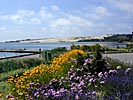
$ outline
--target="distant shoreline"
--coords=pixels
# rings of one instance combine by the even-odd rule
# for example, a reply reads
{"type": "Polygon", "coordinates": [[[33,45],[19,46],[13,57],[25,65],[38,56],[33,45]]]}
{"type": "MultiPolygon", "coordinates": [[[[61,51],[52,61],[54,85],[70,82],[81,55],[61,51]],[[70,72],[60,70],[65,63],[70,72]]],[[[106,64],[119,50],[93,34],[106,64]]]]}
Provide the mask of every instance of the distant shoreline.
{"type": "Polygon", "coordinates": [[[132,34],[119,34],[111,35],[113,34],[109,34],[107,35],[95,37],[89,37],[91,36],[85,37],[74,37],[60,38],[51,38],[37,39],[26,39],[22,40],[10,41],[5,41],[5,43],[43,43],[58,42],[121,42],[119,43],[124,42],[133,42],[133,39],[132,34]]]}

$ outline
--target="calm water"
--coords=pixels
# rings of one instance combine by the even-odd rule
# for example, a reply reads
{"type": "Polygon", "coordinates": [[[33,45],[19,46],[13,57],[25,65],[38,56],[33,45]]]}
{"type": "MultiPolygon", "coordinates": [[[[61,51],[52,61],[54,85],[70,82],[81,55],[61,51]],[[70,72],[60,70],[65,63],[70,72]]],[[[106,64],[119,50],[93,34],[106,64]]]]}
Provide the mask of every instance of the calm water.
{"type": "MultiPolygon", "coordinates": [[[[91,45],[97,43],[101,45],[103,45],[113,48],[117,48],[117,46],[122,47],[126,47],[126,43],[122,43],[110,42],[72,42],[74,43],[68,42],[56,42],[54,43],[0,43],[0,49],[16,50],[20,49],[33,50],[37,50],[41,49],[44,50],[48,50],[59,47],[67,47],[65,48],[70,49],[70,47],[72,44],[79,45],[83,45],[83,44],[87,45],[91,45]]],[[[1,53],[0,51],[0,58],[3,57],[20,55],[19,53],[1,53]]]]}

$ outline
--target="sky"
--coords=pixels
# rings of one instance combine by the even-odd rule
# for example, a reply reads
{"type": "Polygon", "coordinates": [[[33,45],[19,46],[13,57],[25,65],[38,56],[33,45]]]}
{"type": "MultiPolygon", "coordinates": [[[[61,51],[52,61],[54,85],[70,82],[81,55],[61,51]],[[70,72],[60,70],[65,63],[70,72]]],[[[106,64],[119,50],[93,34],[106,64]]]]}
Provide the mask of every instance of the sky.
{"type": "Polygon", "coordinates": [[[63,37],[69,37],[88,36],[99,36],[109,34],[130,34],[133,29],[133,0],[0,0],[0,41],[9,41],[13,40],[30,39],[48,38],[63,37]]]}

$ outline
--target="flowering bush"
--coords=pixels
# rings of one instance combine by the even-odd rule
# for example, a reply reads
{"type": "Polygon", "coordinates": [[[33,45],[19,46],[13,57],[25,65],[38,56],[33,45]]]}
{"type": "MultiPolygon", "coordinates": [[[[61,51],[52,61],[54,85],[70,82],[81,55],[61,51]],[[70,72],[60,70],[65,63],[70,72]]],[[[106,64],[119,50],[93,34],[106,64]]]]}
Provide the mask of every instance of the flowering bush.
{"type": "Polygon", "coordinates": [[[41,65],[36,67],[32,70],[28,70],[25,72],[24,72],[22,76],[17,76],[19,75],[13,76],[12,75],[8,81],[10,84],[11,82],[13,86],[10,92],[15,96],[19,98],[25,99],[26,98],[29,96],[27,92],[25,92],[25,90],[29,85],[28,83],[32,82],[37,83],[48,83],[50,80],[54,78],[58,79],[63,76],[66,76],[67,75],[67,71],[71,68],[68,66],[71,66],[71,59],[73,59],[79,56],[77,55],[80,54],[84,56],[86,55],[86,53],[80,50],[73,50],[71,51],[70,51],[60,55],[59,57],[53,59],[52,63],[48,66],[44,64],[41,65]]]}
{"type": "Polygon", "coordinates": [[[45,65],[41,65],[36,67],[31,71],[27,71],[21,76],[16,75],[15,77],[12,77],[8,80],[14,85],[11,91],[13,95],[8,95],[7,98],[10,99],[17,99],[36,100],[132,100],[133,96],[133,70],[130,68],[125,69],[121,66],[117,66],[117,68],[113,68],[112,70],[110,64],[104,62],[101,63],[99,58],[99,63],[95,57],[85,57],[83,56],[87,54],[85,52],[78,50],[72,50],[72,51],[65,53],[61,55],[57,58],[55,58],[49,66],[45,65]],[[108,69],[100,70],[95,70],[96,69],[98,64],[103,65],[103,69],[105,67],[108,69]],[[110,67],[110,69],[107,68],[110,67]]]}
{"type": "Polygon", "coordinates": [[[73,66],[68,72],[68,73],[67,77],[61,77],[61,79],[59,81],[55,79],[53,79],[47,84],[42,84],[36,83],[38,84],[32,83],[28,83],[30,84],[28,88],[27,87],[27,92],[30,94],[29,99],[35,99],[44,100],[42,99],[55,100],[89,100],[87,99],[94,100],[101,100],[99,99],[106,100],[131,100],[132,96],[133,82],[133,74],[129,71],[131,71],[131,68],[129,68],[125,70],[121,69],[122,70],[110,70],[107,72],[106,70],[103,74],[102,72],[98,73],[98,76],[96,76],[89,72],[85,72],[84,69],[84,68],[85,67],[73,69],[75,68],[73,66]]]}

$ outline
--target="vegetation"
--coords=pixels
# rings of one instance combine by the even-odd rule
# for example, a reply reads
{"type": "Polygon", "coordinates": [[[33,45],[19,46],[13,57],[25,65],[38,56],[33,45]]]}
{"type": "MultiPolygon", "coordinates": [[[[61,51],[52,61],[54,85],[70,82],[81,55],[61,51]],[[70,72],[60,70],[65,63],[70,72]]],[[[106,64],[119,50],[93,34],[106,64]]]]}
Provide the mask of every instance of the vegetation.
{"type": "Polygon", "coordinates": [[[133,39],[132,34],[116,34],[110,37],[106,37],[105,36],[104,41],[109,42],[123,42],[127,41],[129,41],[127,42],[132,41],[132,37],[133,39]]]}
{"type": "Polygon", "coordinates": [[[93,52],[97,51],[104,52],[109,50],[110,49],[106,46],[102,46],[98,44],[90,45],[91,46],[87,45],[75,45],[73,44],[70,48],[72,49],[70,50],[77,49],[82,50],[86,52],[93,52]]]}
{"type": "Polygon", "coordinates": [[[133,43],[130,43],[126,45],[126,48],[131,49],[133,49],[133,43]]]}
{"type": "Polygon", "coordinates": [[[18,69],[22,69],[20,68],[25,69],[30,69],[30,68],[41,64],[42,62],[42,60],[37,58],[29,58],[27,59],[23,59],[9,60],[0,61],[0,73],[7,72],[8,73],[10,71],[17,70],[18,69]]]}
{"type": "Polygon", "coordinates": [[[76,49],[82,50],[86,52],[93,52],[91,53],[98,51],[102,52],[103,53],[124,53],[129,52],[129,49],[125,49],[119,48],[120,49],[116,48],[118,49],[114,48],[109,48],[106,46],[102,46],[98,44],[90,45],[91,46],[87,45],[74,45],[74,43],[71,47],[71,50],[76,49]]]}
{"type": "Polygon", "coordinates": [[[1,73],[2,79],[3,79],[0,83],[0,98],[9,99],[14,100],[12,99],[27,100],[69,100],[67,99],[76,100],[132,100],[133,96],[132,91],[133,93],[133,70],[132,70],[130,65],[126,65],[118,61],[107,58],[106,59],[102,58],[101,52],[102,52],[109,49],[109,48],[96,44],[92,46],[72,46],[70,51],[69,49],[69,51],[64,48],[56,48],[55,50],[51,51],[46,51],[52,53],[50,54],[56,53],[55,57],[51,54],[51,59],[48,64],[44,64],[34,65],[37,67],[30,67],[30,69],[26,68],[28,67],[22,67],[27,70],[25,70],[15,69],[8,72],[9,76],[8,80],[6,81],[7,78],[4,78],[6,75],[6,72],[1,73]],[[92,52],[91,54],[88,52],[92,52]]]}
{"type": "Polygon", "coordinates": [[[132,34],[116,34],[108,37],[104,37],[104,39],[85,39],[77,41],[79,42],[102,42],[100,41],[105,42],[130,42],[128,41],[133,42],[133,38],[132,34]]]}

